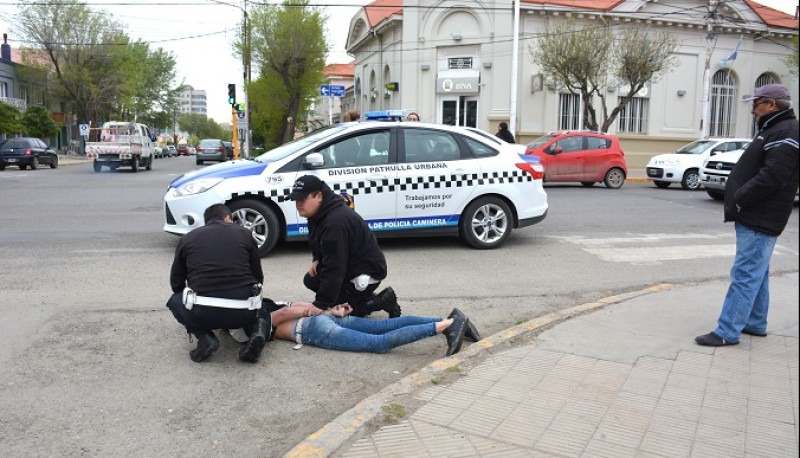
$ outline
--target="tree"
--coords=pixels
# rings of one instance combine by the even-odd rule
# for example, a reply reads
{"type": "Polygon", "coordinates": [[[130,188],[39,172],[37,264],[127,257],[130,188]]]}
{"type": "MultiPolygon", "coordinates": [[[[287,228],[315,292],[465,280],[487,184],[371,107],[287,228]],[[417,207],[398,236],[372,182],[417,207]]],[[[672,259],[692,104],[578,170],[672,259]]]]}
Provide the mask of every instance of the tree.
{"type": "Polygon", "coordinates": [[[250,40],[244,40],[244,35],[235,44],[238,53],[243,56],[250,55],[260,71],[260,76],[248,89],[252,128],[259,131],[274,146],[293,139],[298,114],[304,112],[316,96],[319,84],[323,83],[323,70],[328,46],[324,37],[324,15],[317,9],[308,6],[308,0],[285,0],[281,6],[262,4],[250,13],[249,32],[250,40]],[[245,49],[245,44],[249,45],[249,50],[245,49]]]}
{"type": "Polygon", "coordinates": [[[230,134],[226,134],[225,130],[215,121],[205,115],[198,113],[184,113],[178,116],[178,125],[180,130],[188,132],[190,137],[201,138],[218,138],[226,140],[230,137],[230,134]]]}
{"type": "Polygon", "coordinates": [[[55,135],[59,132],[60,125],[52,119],[52,114],[46,107],[39,105],[29,105],[22,117],[22,122],[28,135],[39,138],[46,138],[55,135]]]}
{"type": "Polygon", "coordinates": [[[616,119],[621,111],[646,84],[655,82],[672,69],[677,63],[674,53],[678,45],[676,36],[667,32],[654,32],[644,28],[632,27],[623,29],[615,35],[613,28],[601,19],[599,23],[588,27],[571,20],[551,23],[534,45],[528,47],[532,61],[541,66],[545,73],[548,85],[556,90],[580,95],[583,105],[582,113],[584,128],[606,132],[616,119]],[[620,95],[615,106],[609,113],[606,88],[627,87],[627,93],[620,95]],[[602,126],[598,122],[595,104],[595,97],[599,98],[602,111],[602,126]]]}
{"type": "Polygon", "coordinates": [[[793,49],[791,54],[786,58],[785,62],[789,69],[790,74],[794,76],[798,76],[799,71],[798,66],[800,64],[799,51],[799,46],[798,37],[796,34],[792,39],[793,45],[793,49]]]}
{"type": "Polygon", "coordinates": [[[24,129],[20,121],[21,113],[15,108],[0,101],[0,134],[11,134],[20,132],[24,129]]]}
{"type": "Polygon", "coordinates": [[[32,52],[22,58],[25,65],[53,74],[51,90],[69,104],[71,109],[76,111],[80,119],[97,123],[98,119],[145,117],[152,114],[157,106],[168,98],[169,86],[174,78],[174,57],[160,49],[152,52],[146,42],[132,42],[125,34],[121,25],[110,18],[111,14],[98,14],[80,1],[66,3],[60,0],[45,0],[30,3],[21,10],[17,28],[32,44],[32,52]]]}

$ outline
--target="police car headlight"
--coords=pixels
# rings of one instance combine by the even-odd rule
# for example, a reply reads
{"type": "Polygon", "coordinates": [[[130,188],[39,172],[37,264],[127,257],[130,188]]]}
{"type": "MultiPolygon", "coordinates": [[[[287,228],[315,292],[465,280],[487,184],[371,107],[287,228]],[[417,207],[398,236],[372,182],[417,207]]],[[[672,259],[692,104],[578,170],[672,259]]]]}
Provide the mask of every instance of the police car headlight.
{"type": "Polygon", "coordinates": [[[221,178],[207,179],[193,181],[173,189],[172,193],[174,197],[179,197],[197,194],[207,191],[223,181],[222,177],[221,178]]]}

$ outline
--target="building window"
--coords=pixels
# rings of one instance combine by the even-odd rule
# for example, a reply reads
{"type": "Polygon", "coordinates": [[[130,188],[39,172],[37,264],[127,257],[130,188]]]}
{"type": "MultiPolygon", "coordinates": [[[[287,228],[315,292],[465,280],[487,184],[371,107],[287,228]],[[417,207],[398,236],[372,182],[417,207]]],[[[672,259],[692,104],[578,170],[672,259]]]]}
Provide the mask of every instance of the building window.
{"type": "Polygon", "coordinates": [[[459,57],[457,58],[448,58],[448,69],[472,69],[472,57],[459,57]]]}
{"type": "MultiPolygon", "coordinates": [[[[618,133],[628,133],[643,134],[647,133],[648,123],[648,117],[649,99],[640,97],[633,97],[619,113],[618,133]]],[[[620,101],[624,98],[619,98],[620,101]]]]}
{"type": "Polygon", "coordinates": [[[721,70],[715,73],[712,80],[711,95],[711,108],[710,127],[709,132],[710,136],[727,137],[732,136],[734,129],[735,117],[735,82],[733,77],[729,71],[721,70]]]}
{"type": "Polygon", "coordinates": [[[0,82],[0,98],[8,98],[9,96],[8,91],[8,87],[7,83],[3,82],[0,82]]]}
{"type": "Polygon", "coordinates": [[[559,130],[578,130],[580,127],[580,97],[578,94],[562,93],[560,96],[560,101],[559,105],[560,109],[559,118],[559,130]]]}

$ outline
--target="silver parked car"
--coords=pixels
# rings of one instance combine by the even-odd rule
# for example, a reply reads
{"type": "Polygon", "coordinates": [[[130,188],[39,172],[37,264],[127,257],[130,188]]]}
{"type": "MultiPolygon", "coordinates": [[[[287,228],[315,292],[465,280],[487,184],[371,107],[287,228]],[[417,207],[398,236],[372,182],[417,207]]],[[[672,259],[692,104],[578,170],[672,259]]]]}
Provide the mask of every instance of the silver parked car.
{"type": "Polygon", "coordinates": [[[196,149],[196,165],[202,165],[206,161],[225,162],[227,159],[227,151],[222,140],[218,139],[202,139],[196,149]]]}

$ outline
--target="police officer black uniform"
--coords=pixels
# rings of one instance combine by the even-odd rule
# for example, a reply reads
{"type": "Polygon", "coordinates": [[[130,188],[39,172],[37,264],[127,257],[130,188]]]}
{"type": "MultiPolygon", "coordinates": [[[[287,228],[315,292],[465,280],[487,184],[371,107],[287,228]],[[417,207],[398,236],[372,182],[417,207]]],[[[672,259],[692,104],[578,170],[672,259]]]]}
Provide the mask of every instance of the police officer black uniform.
{"type": "Polygon", "coordinates": [[[219,341],[214,333],[214,329],[235,329],[244,328],[250,339],[240,352],[239,357],[244,362],[257,362],[264,345],[271,335],[271,324],[268,312],[261,313],[261,286],[264,277],[256,243],[249,230],[232,223],[230,210],[222,204],[215,204],[204,211],[205,225],[183,236],[177,247],[171,270],[170,281],[173,293],[167,304],[178,322],[184,325],[189,333],[197,336],[197,347],[190,352],[190,358],[196,362],[203,361],[219,348],[219,341]]]}
{"type": "Polygon", "coordinates": [[[308,219],[309,238],[312,254],[312,265],[304,277],[305,286],[316,293],[315,306],[324,310],[342,303],[349,303],[353,310],[352,316],[365,316],[375,311],[384,310],[392,317],[401,316],[401,310],[392,287],[386,288],[377,295],[373,294],[387,274],[386,260],[373,233],[358,213],[348,207],[343,198],[335,194],[326,183],[311,174],[297,179],[288,198],[294,200],[299,214],[308,219]]]}

